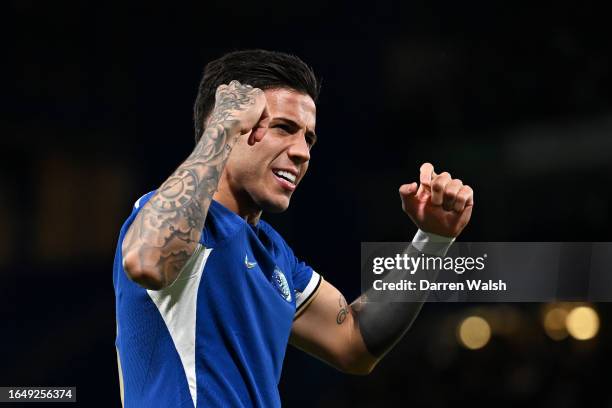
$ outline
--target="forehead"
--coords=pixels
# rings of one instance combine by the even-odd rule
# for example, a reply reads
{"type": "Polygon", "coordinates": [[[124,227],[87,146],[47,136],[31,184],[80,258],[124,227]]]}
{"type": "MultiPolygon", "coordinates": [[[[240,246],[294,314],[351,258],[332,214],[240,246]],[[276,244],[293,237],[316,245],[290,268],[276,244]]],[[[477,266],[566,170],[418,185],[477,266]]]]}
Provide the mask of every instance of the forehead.
{"type": "Polygon", "coordinates": [[[276,117],[283,117],[294,121],[302,126],[304,126],[310,130],[314,130],[316,122],[316,107],[314,102],[310,96],[293,90],[285,89],[269,89],[264,91],[267,99],[269,113],[272,120],[276,117]]]}

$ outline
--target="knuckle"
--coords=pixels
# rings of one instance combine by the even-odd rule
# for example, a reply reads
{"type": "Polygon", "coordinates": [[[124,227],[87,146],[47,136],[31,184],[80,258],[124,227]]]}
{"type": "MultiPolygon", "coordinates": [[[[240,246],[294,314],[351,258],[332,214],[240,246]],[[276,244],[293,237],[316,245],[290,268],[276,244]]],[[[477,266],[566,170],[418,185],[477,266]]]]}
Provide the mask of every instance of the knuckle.
{"type": "Polygon", "coordinates": [[[445,190],[446,191],[455,195],[459,193],[461,189],[461,184],[453,181],[451,181],[446,185],[445,190]]]}
{"type": "Polygon", "coordinates": [[[438,180],[432,184],[432,187],[431,187],[434,192],[438,193],[443,191],[443,184],[438,180]]]}
{"type": "Polygon", "coordinates": [[[225,94],[227,91],[227,85],[219,85],[216,90],[215,95],[218,96],[225,94]]]}
{"type": "Polygon", "coordinates": [[[473,195],[471,194],[462,194],[462,201],[464,201],[467,205],[468,201],[472,200],[473,202],[473,195]]]}
{"type": "Polygon", "coordinates": [[[447,198],[451,198],[456,196],[457,194],[457,190],[450,188],[450,189],[448,188],[444,190],[444,197],[447,198]]]}

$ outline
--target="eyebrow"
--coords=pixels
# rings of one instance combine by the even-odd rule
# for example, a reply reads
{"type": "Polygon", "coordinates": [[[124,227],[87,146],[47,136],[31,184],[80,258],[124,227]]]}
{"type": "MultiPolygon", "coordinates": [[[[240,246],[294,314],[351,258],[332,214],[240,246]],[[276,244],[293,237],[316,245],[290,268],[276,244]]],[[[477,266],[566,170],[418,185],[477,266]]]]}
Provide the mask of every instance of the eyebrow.
{"type": "MultiPolygon", "coordinates": [[[[276,120],[282,121],[293,127],[297,128],[301,128],[301,126],[296,122],[295,121],[288,118],[282,117],[277,117],[272,119],[273,121],[276,120]]],[[[306,135],[313,139],[312,145],[313,144],[314,145],[318,139],[318,138],[315,132],[307,129],[306,131],[306,135]]]]}

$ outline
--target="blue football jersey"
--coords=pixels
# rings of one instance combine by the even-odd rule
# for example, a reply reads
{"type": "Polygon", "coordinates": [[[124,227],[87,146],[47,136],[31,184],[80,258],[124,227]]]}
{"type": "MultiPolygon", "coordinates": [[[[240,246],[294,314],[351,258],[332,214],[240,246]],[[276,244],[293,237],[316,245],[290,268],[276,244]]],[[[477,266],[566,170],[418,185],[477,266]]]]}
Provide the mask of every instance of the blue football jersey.
{"type": "Polygon", "coordinates": [[[280,407],[278,384],[292,323],[297,312],[308,303],[320,285],[321,277],[308,266],[298,260],[281,236],[268,224],[261,220],[255,227],[217,202],[211,203],[200,243],[192,257],[171,285],[159,291],[147,290],[130,280],[123,269],[121,247],[124,236],[140,209],[155,192],[150,192],[139,200],[121,230],[115,257],[113,278],[116,300],[117,334],[116,341],[124,407],[280,407]]]}

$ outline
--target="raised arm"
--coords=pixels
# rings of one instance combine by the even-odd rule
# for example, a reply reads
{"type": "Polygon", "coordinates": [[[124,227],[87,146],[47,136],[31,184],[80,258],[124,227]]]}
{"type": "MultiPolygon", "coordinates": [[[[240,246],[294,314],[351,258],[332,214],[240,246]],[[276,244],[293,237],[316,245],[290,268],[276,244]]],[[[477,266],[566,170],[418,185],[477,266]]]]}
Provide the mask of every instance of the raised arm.
{"type": "MultiPolygon", "coordinates": [[[[290,343],[345,372],[355,374],[367,374],[401,338],[410,327],[426,299],[422,292],[409,301],[404,295],[386,294],[384,299],[371,288],[349,305],[339,291],[329,283],[323,282],[314,298],[303,313],[294,321],[290,343]]],[[[473,190],[457,179],[452,179],[448,173],[436,175],[431,164],[427,163],[421,167],[420,186],[415,183],[404,185],[399,189],[404,210],[420,229],[413,241],[404,251],[413,256],[422,252],[431,255],[444,256],[454,237],[458,236],[470,219],[473,203],[473,190]]],[[[409,273],[405,271],[391,271],[396,274],[409,273]]],[[[394,282],[403,277],[395,275],[394,282]]]]}
{"type": "Polygon", "coordinates": [[[268,120],[265,95],[262,90],[233,81],[228,85],[221,85],[217,88],[215,105],[208,119],[205,131],[191,154],[163,184],[141,209],[128,230],[122,244],[124,270],[131,279],[147,289],[159,290],[172,283],[195,250],[200,239],[211,200],[218,186],[225,164],[239,136],[248,135],[250,145],[262,140],[268,120]]]}

